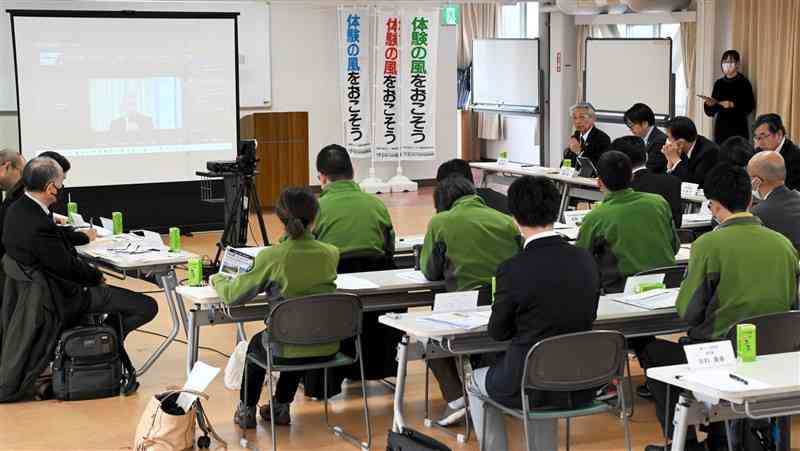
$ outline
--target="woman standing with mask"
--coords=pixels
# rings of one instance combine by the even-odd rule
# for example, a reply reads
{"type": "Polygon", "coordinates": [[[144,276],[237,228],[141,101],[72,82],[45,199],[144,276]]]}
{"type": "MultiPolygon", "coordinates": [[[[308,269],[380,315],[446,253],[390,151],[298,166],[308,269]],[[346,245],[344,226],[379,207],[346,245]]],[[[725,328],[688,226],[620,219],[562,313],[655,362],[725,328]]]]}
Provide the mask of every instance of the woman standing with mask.
{"type": "Polygon", "coordinates": [[[740,56],[736,50],[727,50],[722,54],[721,63],[723,76],[715,82],[711,98],[704,101],[704,112],[710,117],[716,117],[714,132],[714,141],[720,146],[728,137],[737,136],[749,139],[749,130],[747,116],[755,109],[755,101],[751,84],[747,78],[739,72],[740,56]]]}

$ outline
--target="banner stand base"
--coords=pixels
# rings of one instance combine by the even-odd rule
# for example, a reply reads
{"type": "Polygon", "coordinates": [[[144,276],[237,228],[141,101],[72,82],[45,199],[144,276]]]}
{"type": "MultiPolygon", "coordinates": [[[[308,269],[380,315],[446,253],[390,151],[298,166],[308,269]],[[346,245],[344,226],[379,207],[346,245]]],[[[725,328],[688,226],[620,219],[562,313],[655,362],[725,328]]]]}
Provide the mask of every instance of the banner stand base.
{"type": "Polygon", "coordinates": [[[392,187],[390,183],[384,182],[379,178],[371,176],[361,181],[359,184],[362,190],[363,191],[370,194],[387,194],[392,192],[392,187]]]}
{"type": "Polygon", "coordinates": [[[401,174],[403,173],[397,173],[399,174],[391,178],[388,182],[391,186],[391,192],[395,193],[404,192],[414,192],[418,191],[418,183],[414,182],[407,177],[401,174]]]}

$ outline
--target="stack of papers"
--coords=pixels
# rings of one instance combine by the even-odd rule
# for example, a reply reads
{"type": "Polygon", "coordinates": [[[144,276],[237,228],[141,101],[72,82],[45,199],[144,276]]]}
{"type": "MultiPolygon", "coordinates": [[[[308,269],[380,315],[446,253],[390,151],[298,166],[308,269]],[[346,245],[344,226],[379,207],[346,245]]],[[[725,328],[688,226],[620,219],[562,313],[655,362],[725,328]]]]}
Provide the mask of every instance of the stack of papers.
{"type": "Polygon", "coordinates": [[[768,384],[750,377],[745,377],[732,371],[732,367],[727,369],[714,369],[695,371],[682,376],[682,379],[701,385],[726,392],[736,392],[765,389],[770,387],[768,384]]]}
{"type": "Polygon", "coordinates": [[[399,272],[395,275],[398,277],[406,280],[413,283],[425,283],[429,281],[427,279],[421,271],[413,270],[399,272]]]}
{"type": "Polygon", "coordinates": [[[374,283],[374,282],[347,274],[339,274],[335,282],[337,289],[352,290],[376,289],[380,286],[374,283]]]}
{"type": "Polygon", "coordinates": [[[653,310],[670,308],[674,307],[677,297],[678,289],[656,289],[637,294],[626,295],[622,295],[612,298],[615,301],[647,310],[653,310]]]}
{"type": "Polygon", "coordinates": [[[713,218],[711,214],[701,213],[693,213],[689,214],[684,214],[682,218],[682,224],[686,225],[694,223],[710,223],[713,218]]]}
{"type": "Polygon", "coordinates": [[[488,325],[491,314],[491,310],[477,310],[475,311],[463,311],[457,312],[435,313],[417,318],[420,320],[431,322],[465,330],[472,330],[482,328],[488,325]]]}

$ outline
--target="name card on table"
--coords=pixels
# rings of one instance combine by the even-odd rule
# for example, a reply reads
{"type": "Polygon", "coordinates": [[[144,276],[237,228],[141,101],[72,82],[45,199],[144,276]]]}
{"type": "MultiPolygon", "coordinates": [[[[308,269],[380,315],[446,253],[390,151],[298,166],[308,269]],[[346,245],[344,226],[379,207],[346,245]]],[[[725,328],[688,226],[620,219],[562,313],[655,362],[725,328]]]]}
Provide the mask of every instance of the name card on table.
{"type": "Polygon", "coordinates": [[[681,185],[681,194],[684,196],[693,196],[697,195],[697,193],[699,186],[698,184],[686,182],[682,182],[681,185]]]}
{"type": "Polygon", "coordinates": [[[736,364],[736,360],[731,342],[727,340],[683,346],[690,370],[694,371],[704,369],[715,368],[717,367],[736,364]]]}
{"type": "Polygon", "coordinates": [[[559,171],[559,175],[566,177],[572,177],[576,174],[576,170],[575,168],[566,166],[562,166],[559,171]]]}
{"type": "Polygon", "coordinates": [[[467,291],[444,293],[439,293],[435,295],[433,312],[438,313],[475,310],[477,309],[478,297],[479,292],[475,290],[476,291],[467,291]]]}

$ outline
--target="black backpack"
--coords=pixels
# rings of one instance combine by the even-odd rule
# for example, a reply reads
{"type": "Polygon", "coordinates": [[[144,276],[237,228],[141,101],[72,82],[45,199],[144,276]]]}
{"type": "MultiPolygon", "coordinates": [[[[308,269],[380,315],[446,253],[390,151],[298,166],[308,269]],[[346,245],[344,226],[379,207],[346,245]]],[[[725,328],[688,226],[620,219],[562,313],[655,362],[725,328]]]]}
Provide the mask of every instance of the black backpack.
{"type": "Polygon", "coordinates": [[[123,382],[123,367],[120,349],[121,345],[117,332],[110,327],[102,326],[78,326],[63,332],[57,345],[53,367],[53,390],[55,398],[62,400],[84,400],[116,396],[120,394],[123,382]]]}
{"type": "Polygon", "coordinates": [[[390,430],[387,439],[387,451],[451,451],[451,449],[437,440],[411,429],[404,428],[402,432],[395,432],[390,430]]]}

